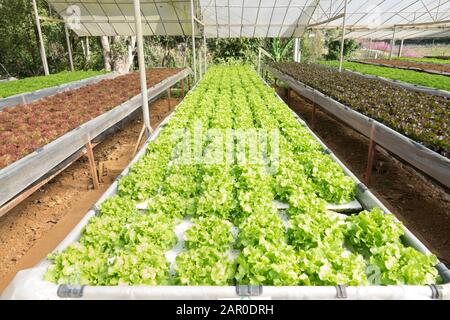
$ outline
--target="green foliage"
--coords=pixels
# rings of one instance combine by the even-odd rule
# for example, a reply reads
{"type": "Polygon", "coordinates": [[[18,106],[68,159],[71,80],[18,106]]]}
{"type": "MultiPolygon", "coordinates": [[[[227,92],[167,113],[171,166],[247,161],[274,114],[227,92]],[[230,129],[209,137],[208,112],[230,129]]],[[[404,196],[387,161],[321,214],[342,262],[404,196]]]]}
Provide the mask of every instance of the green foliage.
{"type": "Polygon", "coordinates": [[[346,232],[346,236],[350,244],[356,249],[366,253],[373,247],[380,247],[392,242],[399,242],[402,235],[404,234],[402,226],[400,222],[396,222],[394,216],[390,214],[385,214],[380,209],[376,208],[369,212],[365,210],[357,215],[350,216],[347,220],[349,226],[346,232]]]}
{"type": "MultiPolygon", "coordinates": [[[[328,49],[328,53],[325,55],[325,59],[328,60],[338,60],[340,56],[341,44],[341,40],[328,39],[326,42],[326,45],[328,49]]],[[[353,39],[345,39],[344,42],[344,57],[347,57],[351,55],[358,47],[358,46],[357,42],[353,39]]]]}
{"type": "Polygon", "coordinates": [[[200,217],[193,220],[194,225],[185,232],[184,236],[186,247],[190,249],[193,249],[201,247],[212,247],[220,251],[224,251],[229,250],[234,240],[231,231],[232,225],[228,220],[222,219],[213,215],[208,217],[200,217]]]}
{"type": "Polygon", "coordinates": [[[181,253],[177,256],[174,266],[175,274],[175,283],[183,285],[212,285],[221,286],[231,284],[235,271],[235,266],[234,262],[230,257],[228,252],[222,252],[212,247],[205,246],[194,249],[190,249],[181,253]]]}
{"type": "Polygon", "coordinates": [[[293,215],[293,211],[290,210],[291,219],[289,221],[289,231],[288,229],[289,242],[294,246],[300,250],[306,250],[326,244],[328,245],[333,244],[337,246],[342,246],[344,239],[345,223],[343,219],[337,214],[334,216],[328,213],[322,211],[315,214],[303,214],[301,213],[293,215]]]}
{"type": "Polygon", "coordinates": [[[76,71],[74,72],[64,71],[56,74],[52,74],[48,76],[41,76],[26,78],[19,80],[0,83],[0,98],[3,98],[17,94],[35,91],[40,89],[47,88],[83,79],[99,75],[106,73],[102,71],[76,71]]]}
{"type": "Polygon", "coordinates": [[[248,216],[239,227],[239,231],[237,243],[237,247],[243,248],[250,246],[256,246],[264,242],[270,242],[276,244],[278,244],[286,241],[286,230],[283,222],[276,212],[273,211],[265,214],[255,214],[248,216]]]}
{"type": "Polygon", "coordinates": [[[410,247],[405,247],[401,244],[397,243],[371,249],[371,256],[369,260],[370,264],[379,268],[379,274],[373,278],[374,284],[391,285],[415,285],[434,284],[441,281],[435,266],[438,262],[437,258],[433,255],[425,255],[410,247]]]}
{"type": "Polygon", "coordinates": [[[337,247],[333,242],[322,244],[317,247],[307,250],[301,250],[299,254],[299,264],[301,272],[307,275],[307,280],[305,280],[305,285],[312,285],[333,286],[345,283],[351,286],[360,286],[368,284],[365,272],[366,270],[366,264],[364,258],[360,255],[351,252],[338,245],[337,247]]]}
{"type": "Polygon", "coordinates": [[[285,286],[298,285],[301,280],[307,279],[306,275],[299,273],[299,266],[297,256],[293,247],[285,243],[281,242],[275,244],[271,242],[262,240],[257,246],[248,246],[243,249],[237,260],[238,267],[236,274],[236,281],[240,284],[263,285],[285,286]]]}
{"type": "MultiPolygon", "coordinates": [[[[362,73],[384,77],[389,79],[396,80],[428,87],[450,91],[450,77],[442,75],[431,74],[410,70],[397,69],[389,67],[377,66],[345,61],[343,65],[343,68],[362,73]]],[[[338,61],[320,61],[320,63],[326,65],[334,67],[338,67],[339,63],[338,61]]]]}
{"type": "Polygon", "coordinates": [[[407,61],[419,62],[426,63],[445,64],[450,64],[450,59],[446,59],[430,58],[423,58],[405,57],[397,57],[393,58],[396,60],[407,61]]]}
{"type": "Polygon", "coordinates": [[[276,38],[272,38],[271,40],[270,38],[269,52],[277,62],[285,60],[288,54],[291,54],[291,50],[293,46],[294,40],[295,39],[283,40],[285,39],[276,38]]]}
{"type": "Polygon", "coordinates": [[[260,39],[244,38],[231,38],[229,39],[213,39],[209,40],[208,45],[208,50],[212,56],[213,62],[217,63],[221,63],[235,60],[243,63],[247,63],[254,64],[257,58],[258,49],[261,45],[262,41],[260,39]]]}

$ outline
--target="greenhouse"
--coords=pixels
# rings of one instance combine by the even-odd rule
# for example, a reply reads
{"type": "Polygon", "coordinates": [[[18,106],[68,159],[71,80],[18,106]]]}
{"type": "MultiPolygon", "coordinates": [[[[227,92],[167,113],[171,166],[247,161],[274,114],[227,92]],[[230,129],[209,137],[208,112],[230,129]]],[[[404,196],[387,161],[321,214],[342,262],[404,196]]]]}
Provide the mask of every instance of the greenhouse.
{"type": "Polygon", "coordinates": [[[23,0],[0,6],[6,20],[0,28],[0,220],[0,299],[212,300],[223,299],[328,300],[450,300],[450,219],[450,1],[430,0],[121,0],[109,1],[23,0]]]}

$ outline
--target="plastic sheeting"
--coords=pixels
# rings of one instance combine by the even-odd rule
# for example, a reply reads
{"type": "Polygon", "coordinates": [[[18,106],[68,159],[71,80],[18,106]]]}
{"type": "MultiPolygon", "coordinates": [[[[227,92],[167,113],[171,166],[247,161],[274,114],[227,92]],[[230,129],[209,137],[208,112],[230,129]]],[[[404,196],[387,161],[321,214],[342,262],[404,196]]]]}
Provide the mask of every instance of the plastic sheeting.
{"type": "MultiPolygon", "coordinates": [[[[205,33],[207,37],[215,38],[230,37],[264,38],[271,37],[301,37],[309,24],[320,29],[341,27],[342,19],[335,19],[344,12],[344,0],[195,0],[196,16],[205,22],[205,33]]],[[[346,22],[349,31],[345,37],[360,38],[385,39],[392,38],[394,26],[403,26],[397,28],[397,39],[414,38],[445,37],[450,35],[450,30],[441,26],[412,26],[412,24],[445,21],[450,18],[450,5],[449,1],[431,0],[348,0],[346,22]]],[[[133,2],[129,0],[100,0],[94,1],[72,0],[47,0],[79,36],[124,35],[135,35],[133,2]]],[[[192,35],[190,0],[140,0],[144,35],[192,35]]],[[[196,35],[201,34],[197,28],[196,35]]]]}
{"type": "MultiPolygon", "coordinates": [[[[348,0],[347,8],[346,25],[347,30],[346,38],[367,38],[384,40],[393,38],[394,27],[396,30],[395,35],[396,39],[427,38],[449,37],[450,33],[450,24],[437,24],[437,22],[449,22],[450,16],[450,2],[437,0],[348,0]]],[[[343,13],[344,4],[344,0],[320,0],[320,4],[311,21],[313,25],[320,22],[334,17],[340,13],[343,13]]],[[[316,27],[319,29],[340,28],[342,23],[342,19],[331,21],[316,27]]]]}

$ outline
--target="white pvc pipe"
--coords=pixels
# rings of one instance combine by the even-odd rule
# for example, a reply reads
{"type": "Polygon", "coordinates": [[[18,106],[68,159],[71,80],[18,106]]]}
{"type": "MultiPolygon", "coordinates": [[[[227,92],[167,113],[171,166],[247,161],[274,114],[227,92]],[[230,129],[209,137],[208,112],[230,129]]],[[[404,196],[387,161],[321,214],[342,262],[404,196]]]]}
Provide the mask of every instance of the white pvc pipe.
{"type": "Polygon", "coordinates": [[[199,49],[199,64],[198,62],[199,68],[199,79],[201,80],[203,75],[202,64],[202,56],[201,51],[203,50],[199,49]]]}
{"type": "Polygon", "coordinates": [[[42,33],[39,17],[38,9],[37,7],[36,0],[32,0],[37,29],[38,33],[40,49],[40,53],[43,66],[45,75],[49,75],[49,69],[46,54],[42,33]]]}
{"type": "Polygon", "coordinates": [[[203,25],[203,39],[204,55],[204,71],[206,74],[207,68],[207,46],[206,39],[205,28],[203,25]]]}
{"type": "Polygon", "coordinates": [[[150,119],[150,115],[149,111],[147,90],[146,71],[144,55],[143,42],[143,38],[141,18],[140,1],[138,0],[134,0],[134,13],[135,17],[136,33],[138,53],[138,57],[139,71],[141,91],[142,101],[143,118],[147,136],[153,131],[151,126],[150,119]]]}
{"type": "Polygon", "coordinates": [[[70,69],[73,73],[74,69],[73,58],[72,54],[72,50],[70,41],[69,32],[67,25],[66,23],[64,26],[66,39],[68,51],[69,59],[69,63],[70,69]]]}
{"type": "Polygon", "coordinates": [[[294,43],[294,62],[299,62],[299,38],[295,38],[294,43]]]}
{"type": "Polygon", "coordinates": [[[401,39],[401,41],[398,53],[398,57],[401,57],[402,55],[403,47],[404,43],[404,39],[401,39]]]}
{"type": "Polygon", "coordinates": [[[192,37],[192,47],[193,63],[194,79],[194,83],[198,82],[197,81],[197,72],[196,55],[195,36],[195,29],[194,10],[194,4],[193,0],[190,1],[191,7],[191,17],[192,37]]]}
{"type": "Polygon", "coordinates": [[[343,60],[344,50],[345,32],[346,15],[347,9],[347,0],[345,0],[344,5],[344,10],[342,26],[342,31],[341,44],[340,53],[339,68],[339,72],[341,72],[343,67],[343,60]]]}
{"type": "Polygon", "coordinates": [[[393,35],[393,36],[391,40],[391,46],[389,54],[389,60],[393,59],[392,58],[394,48],[395,44],[395,39],[396,29],[394,26],[393,35]]]}
{"type": "Polygon", "coordinates": [[[261,48],[259,48],[258,53],[258,66],[257,64],[258,71],[257,69],[258,75],[262,76],[261,75],[261,57],[262,53],[261,52],[261,48]]]}

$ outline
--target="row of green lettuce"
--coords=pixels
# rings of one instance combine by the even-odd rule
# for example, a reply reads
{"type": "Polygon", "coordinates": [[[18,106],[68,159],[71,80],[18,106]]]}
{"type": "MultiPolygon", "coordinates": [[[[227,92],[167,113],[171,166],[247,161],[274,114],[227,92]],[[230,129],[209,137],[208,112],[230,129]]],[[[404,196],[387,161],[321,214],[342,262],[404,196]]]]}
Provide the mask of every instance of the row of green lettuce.
{"type": "Polygon", "coordinates": [[[403,227],[390,215],[385,215],[378,209],[348,217],[327,211],[326,203],[345,203],[355,198],[355,184],[323,150],[321,146],[295,118],[285,104],[277,98],[272,89],[265,85],[251,68],[244,66],[215,66],[210,68],[195,90],[189,93],[157,138],[148,147],[144,156],[131,167],[129,174],[119,181],[118,194],[106,200],[101,206],[99,215],[93,217],[85,227],[79,240],[61,252],[50,255],[52,262],[44,279],[57,283],[95,285],[231,285],[235,284],[290,285],[309,285],[428,284],[440,281],[435,268],[437,257],[424,255],[402,243],[403,227]],[[238,144],[235,136],[230,137],[235,149],[230,162],[208,164],[208,157],[226,146],[220,135],[205,135],[201,143],[204,159],[193,163],[180,162],[186,149],[178,148],[184,137],[195,134],[195,123],[201,123],[203,128],[214,128],[228,135],[231,129],[236,131],[255,128],[280,131],[279,138],[269,137],[267,142],[268,156],[266,165],[241,162],[239,157],[249,154],[249,147],[238,144]],[[165,255],[179,242],[174,229],[185,218],[191,219],[192,225],[184,234],[184,248],[172,264],[165,255]],[[289,204],[285,220],[274,203],[275,199],[289,204]],[[146,211],[136,209],[136,204],[149,200],[146,211]],[[271,157],[276,149],[280,157],[271,157]],[[181,129],[184,134],[174,134],[181,129]]]}
{"type": "Polygon", "coordinates": [[[23,93],[31,92],[42,89],[60,85],[104,74],[107,72],[103,71],[76,71],[72,72],[66,71],[61,72],[47,76],[41,76],[26,78],[18,80],[2,82],[0,84],[0,98],[4,98],[18,94],[23,93]]]}
{"type": "MultiPolygon", "coordinates": [[[[429,74],[413,70],[407,70],[389,67],[365,64],[357,63],[359,62],[344,61],[343,66],[346,69],[370,75],[378,76],[390,79],[427,87],[432,88],[450,91],[450,79],[447,75],[429,74]]],[[[337,68],[339,65],[339,61],[319,61],[319,63],[328,66],[337,68]]]]}

